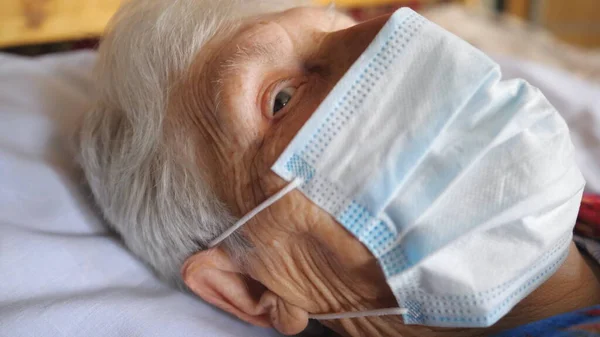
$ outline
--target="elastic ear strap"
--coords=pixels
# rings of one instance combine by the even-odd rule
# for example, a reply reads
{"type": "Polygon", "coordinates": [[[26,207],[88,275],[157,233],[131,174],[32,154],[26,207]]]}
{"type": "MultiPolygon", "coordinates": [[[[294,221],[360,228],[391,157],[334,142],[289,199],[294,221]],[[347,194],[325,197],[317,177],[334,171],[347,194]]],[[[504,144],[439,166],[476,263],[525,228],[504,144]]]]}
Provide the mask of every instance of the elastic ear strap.
{"type": "MultiPolygon", "coordinates": [[[[212,248],[220,244],[224,240],[255,216],[263,210],[270,206],[298,187],[302,184],[302,178],[297,177],[282,189],[264,201],[251,211],[237,221],[235,224],[209,243],[208,247],[212,248]]],[[[401,315],[406,314],[409,310],[402,308],[388,308],[386,309],[340,313],[324,314],[315,314],[309,315],[309,318],[320,320],[330,320],[337,319],[380,316],[391,315],[401,315]]]]}
{"type": "Polygon", "coordinates": [[[220,244],[224,240],[259,213],[266,208],[270,206],[290,192],[298,187],[302,184],[302,179],[297,177],[291,182],[282,189],[275,194],[264,201],[251,211],[238,220],[234,225],[225,231],[216,238],[209,243],[208,248],[212,248],[220,244]]]}
{"type": "Polygon", "coordinates": [[[341,313],[321,314],[313,314],[309,315],[309,318],[319,320],[325,320],[344,319],[351,318],[370,317],[407,314],[409,309],[401,308],[388,308],[386,309],[381,309],[364,311],[348,312],[341,313]]]}

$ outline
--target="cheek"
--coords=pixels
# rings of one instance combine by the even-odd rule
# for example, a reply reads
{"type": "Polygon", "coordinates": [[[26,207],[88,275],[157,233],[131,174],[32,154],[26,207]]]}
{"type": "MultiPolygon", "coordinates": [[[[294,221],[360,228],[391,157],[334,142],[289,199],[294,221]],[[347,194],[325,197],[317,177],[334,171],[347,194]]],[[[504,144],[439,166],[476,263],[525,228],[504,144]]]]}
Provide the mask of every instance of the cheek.
{"type": "Polygon", "coordinates": [[[317,109],[333,85],[328,83],[322,79],[314,81],[302,96],[301,101],[282,118],[274,123],[265,138],[263,147],[265,164],[271,167],[303,126],[317,109]]]}
{"type": "Polygon", "coordinates": [[[219,112],[220,114],[219,118],[220,126],[227,134],[235,144],[244,148],[249,145],[254,143],[258,139],[262,138],[262,134],[264,134],[268,127],[268,123],[259,112],[255,108],[241,109],[239,107],[247,106],[246,102],[238,96],[241,95],[235,93],[226,93],[229,99],[224,100],[219,112]],[[228,113],[231,111],[236,113],[228,113]]]}

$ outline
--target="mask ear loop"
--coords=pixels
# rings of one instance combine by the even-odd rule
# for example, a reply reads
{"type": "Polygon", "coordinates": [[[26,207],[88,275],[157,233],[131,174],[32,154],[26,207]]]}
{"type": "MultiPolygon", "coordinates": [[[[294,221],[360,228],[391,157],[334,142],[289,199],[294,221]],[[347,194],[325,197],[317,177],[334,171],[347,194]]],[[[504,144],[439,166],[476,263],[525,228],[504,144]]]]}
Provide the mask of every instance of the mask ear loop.
{"type": "Polygon", "coordinates": [[[300,186],[303,182],[301,178],[297,177],[282,189],[264,201],[251,211],[241,218],[231,227],[214,239],[208,244],[208,248],[212,248],[220,244],[224,240],[255,216],[259,213],[266,208],[270,206],[290,192],[300,186]]]}
{"type": "MultiPolygon", "coordinates": [[[[299,187],[303,182],[302,178],[297,177],[282,189],[264,201],[251,211],[237,221],[235,224],[209,243],[207,247],[212,248],[220,244],[220,243],[245,224],[256,215],[282,198],[290,192],[299,187]]],[[[393,315],[401,315],[406,314],[409,310],[402,308],[389,308],[385,309],[381,309],[364,311],[324,314],[315,314],[309,315],[310,319],[325,320],[366,317],[393,315]]]]}
{"type": "Polygon", "coordinates": [[[402,308],[387,308],[385,309],[380,309],[363,311],[349,312],[340,313],[322,314],[313,314],[309,315],[309,319],[324,320],[345,319],[349,318],[372,317],[384,316],[393,315],[403,315],[408,313],[408,309],[402,308]]]}

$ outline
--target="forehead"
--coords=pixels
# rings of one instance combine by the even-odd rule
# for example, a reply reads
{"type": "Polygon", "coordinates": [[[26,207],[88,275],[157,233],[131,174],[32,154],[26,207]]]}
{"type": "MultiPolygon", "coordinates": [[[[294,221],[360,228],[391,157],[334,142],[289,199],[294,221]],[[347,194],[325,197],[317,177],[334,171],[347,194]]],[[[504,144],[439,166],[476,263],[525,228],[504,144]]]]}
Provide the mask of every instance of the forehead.
{"type": "Polygon", "coordinates": [[[355,23],[350,17],[338,11],[319,7],[300,7],[277,13],[264,14],[259,16],[247,19],[247,21],[241,24],[237,31],[233,34],[231,41],[224,41],[230,46],[224,51],[229,53],[250,52],[254,49],[260,52],[260,48],[264,47],[265,43],[259,43],[264,41],[269,42],[281,42],[282,37],[282,33],[286,35],[293,40],[299,40],[300,36],[312,31],[321,32],[333,31],[341,23],[343,27],[347,27],[349,22],[355,23]]]}

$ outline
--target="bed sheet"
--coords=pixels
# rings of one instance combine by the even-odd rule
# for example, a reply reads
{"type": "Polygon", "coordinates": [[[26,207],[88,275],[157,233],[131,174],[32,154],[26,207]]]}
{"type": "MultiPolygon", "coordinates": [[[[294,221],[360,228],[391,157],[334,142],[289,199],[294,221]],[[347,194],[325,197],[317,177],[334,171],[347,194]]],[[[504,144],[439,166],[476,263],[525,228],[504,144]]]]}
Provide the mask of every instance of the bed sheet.
{"type": "MultiPolygon", "coordinates": [[[[90,100],[90,75],[95,56],[94,52],[77,52],[32,59],[21,58],[0,54],[0,336],[12,337],[25,336],[84,336],[88,337],[137,336],[278,336],[271,330],[251,327],[189,295],[184,294],[161,283],[142,263],[132,256],[104,226],[91,202],[89,191],[82,187],[82,178],[66,149],[64,139],[74,120],[84,112],[90,100]]],[[[577,147],[577,159],[588,182],[588,190],[600,192],[600,87],[562,72],[534,64],[498,57],[507,77],[524,77],[541,89],[563,114],[571,126],[574,142],[577,147]]]]}
{"type": "Polygon", "coordinates": [[[75,117],[84,111],[90,99],[90,72],[95,56],[93,52],[80,52],[35,59],[16,58],[0,54],[0,337],[34,336],[38,337],[187,336],[225,337],[254,336],[279,336],[271,330],[251,327],[195,298],[168,287],[160,282],[105,228],[91,205],[88,192],[80,187],[82,179],[65,149],[64,137],[75,117]]]}

